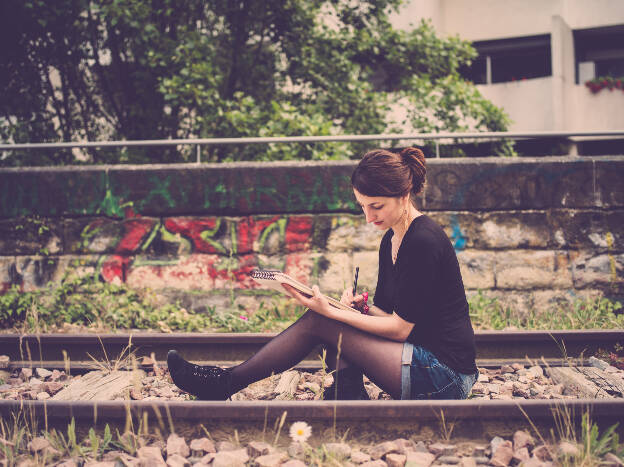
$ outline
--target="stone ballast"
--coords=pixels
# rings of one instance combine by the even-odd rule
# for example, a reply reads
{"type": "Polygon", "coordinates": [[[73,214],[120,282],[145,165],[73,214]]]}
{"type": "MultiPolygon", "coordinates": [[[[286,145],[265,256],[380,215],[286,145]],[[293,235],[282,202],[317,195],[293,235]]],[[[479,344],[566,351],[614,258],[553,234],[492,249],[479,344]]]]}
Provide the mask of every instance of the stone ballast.
{"type": "MultiPolygon", "coordinates": [[[[325,292],[338,294],[352,282],[354,266],[359,266],[361,289],[375,290],[380,233],[365,223],[352,194],[349,180],[355,161],[136,166],[107,166],[0,169],[0,289],[17,283],[25,290],[40,288],[69,269],[98,274],[108,281],[125,282],[134,287],[148,287],[197,309],[207,305],[231,306],[231,290],[236,301],[252,307],[259,292],[245,274],[255,267],[279,268],[308,283],[318,283],[325,292]]],[[[468,293],[480,290],[523,308],[544,307],[556,299],[602,293],[615,298],[623,297],[624,156],[587,158],[583,157],[428,159],[428,182],[417,206],[444,227],[456,250],[468,293]]]]}

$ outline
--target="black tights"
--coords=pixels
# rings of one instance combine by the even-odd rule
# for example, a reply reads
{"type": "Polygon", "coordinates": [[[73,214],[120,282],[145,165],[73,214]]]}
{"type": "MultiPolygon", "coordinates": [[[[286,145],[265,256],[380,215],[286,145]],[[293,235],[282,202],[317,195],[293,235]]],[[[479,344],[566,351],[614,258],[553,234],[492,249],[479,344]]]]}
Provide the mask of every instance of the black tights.
{"type": "Polygon", "coordinates": [[[328,349],[327,363],[330,368],[335,367],[339,337],[341,335],[339,368],[350,366],[358,367],[376,384],[395,399],[400,399],[401,391],[401,360],[403,343],[394,341],[362,331],[343,323],[323,316],[309,309],[301,318],[270,341],[248,360],[233,368],[231,373],[233,390],[237,391],[254,382],[289,369],[298,363],[321,343],[328,349]]]}

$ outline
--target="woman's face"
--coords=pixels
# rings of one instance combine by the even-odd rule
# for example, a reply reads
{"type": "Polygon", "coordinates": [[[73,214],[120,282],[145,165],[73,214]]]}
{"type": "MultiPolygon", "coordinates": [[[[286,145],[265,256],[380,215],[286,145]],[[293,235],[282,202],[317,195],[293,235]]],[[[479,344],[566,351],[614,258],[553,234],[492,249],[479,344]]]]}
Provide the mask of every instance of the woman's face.
{"type": "Polygon", "coordinates": [[[361,206],[365,215],[367,223],[373,223],[376,228],[383,230],[390,228],[399,222],[404,212],[407,201],[409,195],[400,198],[390,197],[370,197],[360,193],[354,188],[354,193],[357,201],[361,206]]]}

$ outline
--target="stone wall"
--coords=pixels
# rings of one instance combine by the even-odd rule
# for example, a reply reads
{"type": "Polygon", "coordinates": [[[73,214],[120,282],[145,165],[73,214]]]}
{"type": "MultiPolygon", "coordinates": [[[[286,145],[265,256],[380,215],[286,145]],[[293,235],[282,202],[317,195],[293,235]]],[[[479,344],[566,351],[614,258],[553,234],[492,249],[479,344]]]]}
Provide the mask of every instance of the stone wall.
{"type": "MultiPolygon", "coordinates": [[[[42,287],[50,280],[59,280],[67,270],[96,274],[109,282],[125,282],[134,287],[150,287],[169,299],[181,299],[196,310],[213,303],[222,308],[230,306],[232,300],[252,306],[265,291],[258,290],[246,274],[255,267],[279,268],[307,283],[318,283],[324,291],[338,294],[352,283],[354,266],[359,266],[361,288],[375,291],[380,233],[367,225],[354,200],[349,181],[354,162],[283,162],[259,163],[146,166],[115,166],[0,169],[0,291],[16,283],[26,291],[42,287]]],[[[624,296],[623,276],[624,264],[624,157],[576,158],[547,157],[536,159],[456,159],[428,160],[428,183],[418,206],[444,227],[457,252],[468,293],[481,290],[517,306],[543,309],[553,300],[597,293],[620,299],[624,296]]]]}

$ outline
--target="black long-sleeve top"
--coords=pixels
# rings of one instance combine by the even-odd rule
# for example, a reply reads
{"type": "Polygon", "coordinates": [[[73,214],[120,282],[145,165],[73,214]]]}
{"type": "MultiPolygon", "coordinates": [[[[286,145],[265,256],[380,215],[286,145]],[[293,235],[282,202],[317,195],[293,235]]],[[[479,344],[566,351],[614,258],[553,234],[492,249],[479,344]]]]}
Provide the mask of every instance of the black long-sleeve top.
{"type": "Polygon", "coordinates": [[[413,220],[405,234],[399,249],[396,263],[392,264],[391,247],[392,229],[388,230],[381,241],[379,253],[379,269],[377,287],[373,303],[384,311],[389,313],[396,312],[403,320],[416,324],[406,340],[411,343],[428,349],[442,362],[460,373],[471,374],[476,373],[474,334],[469,315],[469,309],[457,258],[451,242],[441,227],[426,215],[421,215],[413,220]]]}

